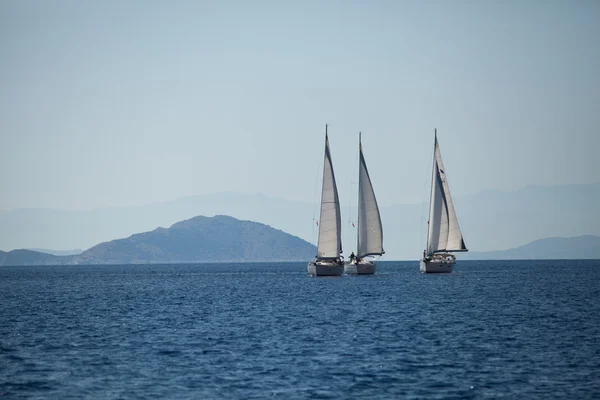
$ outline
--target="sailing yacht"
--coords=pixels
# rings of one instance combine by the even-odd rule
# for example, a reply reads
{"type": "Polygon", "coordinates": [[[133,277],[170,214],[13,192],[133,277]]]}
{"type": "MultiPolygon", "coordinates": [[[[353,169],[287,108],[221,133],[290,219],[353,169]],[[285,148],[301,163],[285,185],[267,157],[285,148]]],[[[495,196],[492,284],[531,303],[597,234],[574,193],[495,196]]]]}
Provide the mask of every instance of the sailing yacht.
{"type": "Polygon", "coordinates": [[[437,129],[435,131],[433,166],[428,229],[427,246],[423,253],[423,258],[420,262],[420,271],[426,273],[444,273],[451,272],[456,259],[452,252],[468,252],[463,238],[453,204],[437,138],[437,129]]]}
{"type": "Polygon", "coordinates": [[[319,226],[319,232],[317,250],[317,254],[314,260],[309,262],[307,267],[309,275],[322,276],[339,276],[343,274],[344,268],[343,258],[341,256],[342,251],[341,232],[341,218],[339,198],[335,178],[331,157],[326,124],[325,150],[324,161],[320,217],[318,222],[319,226]]]}
{"type": "Polygon", "coordinates": [[[357,251],[356,258],[350,261],[345,268],[346,273],[351,274],[375,274],[376,265],[375,256],[380,256],[384,254],[383,245],[383,233],[381,220],[377,202],[362,150],[361,135],[359,131],[359,191],[358,200],[357,251]]]}

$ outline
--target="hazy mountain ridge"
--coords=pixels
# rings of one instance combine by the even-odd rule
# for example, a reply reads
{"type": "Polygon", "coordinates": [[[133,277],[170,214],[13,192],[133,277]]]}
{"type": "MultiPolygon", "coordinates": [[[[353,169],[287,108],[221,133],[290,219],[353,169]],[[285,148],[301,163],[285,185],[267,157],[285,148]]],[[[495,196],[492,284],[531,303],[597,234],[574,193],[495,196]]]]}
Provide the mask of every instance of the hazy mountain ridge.
{"type": "Polygon", "coordinates": [[[173,224],[170,228],[157,228],[152,231],[135,234],[127,238],[114,240],[98,244],[78,255],[66,256],[58,256],[27,250],[16,250],[0,253],[0,265],[38,265],[61,264],[120,264],[145,263],[214,262],[289,261],[310,260],[316,253],[315,246],[299,238],[261,223],[240,220],[227,216],[211,217],[199,216],[173,224]]]}
{"type": "Polygon", "coordinates": [[[0,266],[6,265],[9,266],[32,265],[55,265],[72,264],[72,256],[57,256],[45,253],[23,249],[17,249],[7,252],[0,251],[0,266]]]}
{"type": "Polygon", "coordinates": [[[200,215],[211,217],[217,215],[228,215],[241,220],[257,221],[280,229],[306,240],[310,238],[297,229],[297,221],[301,220],[310,233],[313,207],[307,204],[289,201],[257,194],[242,194],[231,192],[223,192],[204,196],[190,196],[171,201],[139,206],[115,207],[79,211],[47,209],[21,209],[9,211],[0,211],[0,247],[7,250],[18,248],[82,248],[87,249],[101,242],[110,241],[116,238],[124,238],[137,233],[153,230],[158,226],[167,227],[177,222],[200,215]]]}
{"type": "Polygon", "coordinates": [[[83,251],[82,249],[62,250],[43,249],[37,248],[27,248],[29,249],[24,249],[27,250],[33,251],[35,252],[44,253],[52,255],[61,256],[76,255],[82,253],[83,251]]]}
{"type": "Polygon", "coordinates": [[[500,260],[521,259],[525,260],[530,259],[600,259],[600,237],[592,235],[584,235],[576,237],[556,237],[540,239],[519,247],[503,250],[483,252],[474,252],[464,253],[459,255],[460,259],[473,260],[500,260]]]}
{"type": "MultiPolygon", "coordinates": [[[[132,207],[116,207],[85,211],[75,211],[40,209],[28,209],[0,212],[0,244],[3,249],[24,248],[88,248],[98,243],[153,229],[158,226],[169,226],[176,222],[198,215],[212,216],[221,214],[244,220],[258,221],[271,226],[276,226],[284,231],[313,243],[318,239],[315,221],[319,217],[317,205],[274,198],[259,194],[241,194],[233,191],[204,196],[192,196],[168,202],[132,207]]],[[[513,248],[546,237],[600,235],[600,214],[595,210],[600,201],[600,184],[578,184],[572,185],[530,187],[508,192],[490,190],[453,198],[460,225],[468,248],[473,251],[513,248]]],[[[416,259],[422,252],[426,242],[428,203],[396,205],[380,207],[384,233],[385,260],[416,259]]],[[[355,198],[342,200],[342,226],[344,255],[348,255],[356,246],[356,231],[350,223],[357,220],[355,198]]]]}

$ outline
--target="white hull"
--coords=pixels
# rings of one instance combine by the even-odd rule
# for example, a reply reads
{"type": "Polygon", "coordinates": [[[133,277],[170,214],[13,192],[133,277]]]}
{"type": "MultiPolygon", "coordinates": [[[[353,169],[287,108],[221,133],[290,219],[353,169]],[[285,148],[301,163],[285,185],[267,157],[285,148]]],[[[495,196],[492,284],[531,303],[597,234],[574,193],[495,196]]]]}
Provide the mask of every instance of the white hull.
{"type": "Polygon", "coordinates": [[[453,269],[453,265],[455,264],[455,260],[434,260],[428,261],[420,260],[420,271],[424,273],[451,273],[453,269]]]}
{"type": "Polygon", "coordinates": [[[370,274],[374,274],[376,270],[376,262],[364,262],[364,261],[357,264],[353,262],[349,263],[345,265],[345,273],[348,274],[366,275],[370,274]]]}
{"type": "Polygon", "coordinates": [[[320,263],[309,262],[307,268],[309,274],[315,276],[341,276],[344,271],[344,266],[336,263],[326,263],[318,262],[320,263]]]}

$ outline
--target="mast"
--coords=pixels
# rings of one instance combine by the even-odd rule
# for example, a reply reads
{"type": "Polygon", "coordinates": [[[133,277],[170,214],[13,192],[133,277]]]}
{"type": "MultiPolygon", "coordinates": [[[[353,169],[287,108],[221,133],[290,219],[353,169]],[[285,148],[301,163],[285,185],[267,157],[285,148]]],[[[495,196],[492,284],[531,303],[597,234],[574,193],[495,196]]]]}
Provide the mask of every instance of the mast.
{"type": "Polygon", "coordinates": [[[362,148],[361,137],[362,132],[360,130],[359,132],[359,172],[358,170],[359,179],[357,195],[357,206],[358,204],[357,211],[357,222],[356,231],[357,249],[356,256],[358,257],[359,250],[360,234],[360,203],[361,189],[360,182],[361,184],[360,177],[360,165],[361,161],[360,156],[362,152],[362,148]]]}
{"type": "Polygon", "coordinates": [[[319,233],[317,249],[317,259],[337,259],[342,251],[341,234],[341,220],[339,206],[339,199],[331,157],[327,132],[328,124],[326,124],[326,131],[325,150],[323,170],[323,178],[321,196],[321,207],[319,221],[319,233]]]}
{"type": "Polygon", "coordinates": [[[426,254],[428,253],[429,245],[429,235],[431,227],[431,223],[430,219],[432,203],[431,199],[433,190],[434,190],[434,178],[435,170],[434,172],[435,162],[435,152],[437,144],[437,130],[438,129],[434,128],[434,147],[432,157],[432,174],[431,179],[430,202],[430,206],[428,212],[427,219],[428,217],[428,224],[427,222],[428,227],[427,234],[426,249],[426,254]]]}

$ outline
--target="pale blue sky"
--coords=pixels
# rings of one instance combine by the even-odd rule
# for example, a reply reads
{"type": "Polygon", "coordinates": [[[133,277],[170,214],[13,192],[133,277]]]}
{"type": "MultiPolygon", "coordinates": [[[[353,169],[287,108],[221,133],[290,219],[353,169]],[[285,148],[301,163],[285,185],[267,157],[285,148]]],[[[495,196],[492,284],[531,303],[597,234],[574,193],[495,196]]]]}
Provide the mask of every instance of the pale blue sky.
{"type": "Polygon", "coordinates": [[[383,205],[427,200],[433,133],[436,126],[454,197],[487,189],[511,190],[530,185],[598,182],[600,174],[596,161],[600,142],[600,1],[212,1],[5,1],[0,2],[0,210],[27,207],[87,208],[139,204],[222,191],[254,192],[313,203],[316,177],[322,168],[324,123],[329,122],[332,153],[342,204],[356,201],[350,182],[357,179],[357,132],[362,129],[365,155],[379,202],[383,205]]]}

